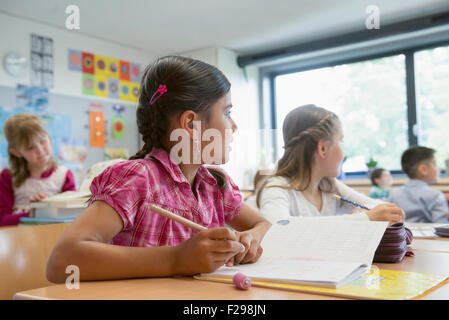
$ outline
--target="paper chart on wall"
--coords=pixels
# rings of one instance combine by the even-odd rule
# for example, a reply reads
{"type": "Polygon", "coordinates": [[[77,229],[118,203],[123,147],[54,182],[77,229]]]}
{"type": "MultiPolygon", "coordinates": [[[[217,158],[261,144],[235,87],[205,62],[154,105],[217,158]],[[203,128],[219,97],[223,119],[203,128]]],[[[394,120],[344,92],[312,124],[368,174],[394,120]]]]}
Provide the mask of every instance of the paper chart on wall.
{"type": "Polygon", "coordinates": [[[104,125],[104,116],[103,112],[99,111],[91,111],[93,110],[89,111],[89,117],[90,139],[90,146],[93,147],[99,147],[103,148],[105,144],[105,135],[104,137],[105,132],[104,125]]]}
{"type": "MultiPolygon", "coordinates": [[[[82,93],[86,95],[92,95],[104,98],[120,99],[125,101],[136,102],[138,101],[141,73],[140,65],[136,63],[96,54],[72,49],[68,49],[68,70],[82,72],[82,93]]],[[[46,81],[53,81],[53,80],[40,74],[35,74],[39,79],[35,80],[41,82],[44,77],[46,81]]],[[[36,65],[42,65],[46,61],[41,61],[40,57],[36,57],[35,62],[36,65]]]]}

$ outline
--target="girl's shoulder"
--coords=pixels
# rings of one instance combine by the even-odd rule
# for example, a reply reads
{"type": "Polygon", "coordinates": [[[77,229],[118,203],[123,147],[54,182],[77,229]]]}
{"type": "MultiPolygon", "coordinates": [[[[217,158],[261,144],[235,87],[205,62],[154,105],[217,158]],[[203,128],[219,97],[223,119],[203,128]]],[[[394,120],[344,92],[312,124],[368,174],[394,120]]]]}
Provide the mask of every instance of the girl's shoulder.
{"type": "Polygon", "coordinates": [[[140,189],[145,190],[148,186],[152,184],[151,179],[155,174],[150,174],[151,166],[148,162],[142,161],[142,159],[137,159],[135,160],[124,160],[110,165],[105,168],[100,173],[95,174],[90,185],[90,189],[93,194],[101,192],[107,189],[122,190],[120,191],[131,190],[129,191],[140,189]]]}
{"type": "Polygon", "coordinates": [[[353,189],[342,181],[338,179],[334,179],[331,181],[333,181],[336,192],[340,194],[341,196],[341,193],[345,193],[355,191],[354,189],[353,189]]]}
{"type": "Polygon", "coordinates": [[[2,170],[0,174],[0,181],[3,183],[7,183],[12,184],[12,182],[11,173],[9,168],[6,168],[2,170]]]}
{"type": "Polygon", "coordinates": [[[152,169],[154,162],[143,159],[136,159],[134,160],[125,160],[114,163],[105,168],[101,174],[108,175],[116,175],[124,177],[124,176],[131,177],[129,176],[139,175],[152,169]]]}
{"type": "Polygon", "coordinates": [[[0,175],[2,178],[5,177],[11,176],[11,173],[9,168],[5,168],[1,171],[0,175]]]}
{"type": "Polygon", "coordinates": [[[280,176],[273,176],[266,179],[266,187],[277,187],[275,186],[284,187],[288,187],[290,186],[290,182],[288,178],[280,176]]]}

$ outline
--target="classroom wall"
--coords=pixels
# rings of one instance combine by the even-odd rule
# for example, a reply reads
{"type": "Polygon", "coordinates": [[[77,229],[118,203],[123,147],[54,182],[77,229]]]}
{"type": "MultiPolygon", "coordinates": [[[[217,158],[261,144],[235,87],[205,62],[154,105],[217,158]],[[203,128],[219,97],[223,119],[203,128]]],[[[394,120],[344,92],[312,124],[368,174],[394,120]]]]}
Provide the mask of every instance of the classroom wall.
{"type": "MultiPolygon", "coordinates": [[[[11,51],[18,52],[29,58],[30,54],[30,37],[32,33],[52,38],[54,42],[54,88],[50,89],[50,95],[73,97],[86,99],[81,109],[85,112],[85,103],[94,102],[113,103],[119,101],[105,98],[93,98],[82,95],[81,80],[81,73],[68,70],[67,51],[70,48],[139,63],[143,67],[155,60],[155,56],[135,48],[128,47],[82,34],[82,29],[78,31],[65,29],[63,21],[60,28],[28,20],[0,12],[0,57],[11,51]]],[[[212,47],[177,54],[189,56],[196,58],[216,66],[227,76],[232,85],[233,108],[232,113],[234,119],[238,126],[238,130],[234,135],[230,160],[224,167],[231,175],[241,188],[251,187],[254,174],[260,166],[260,156],[261,142],[259,128],[259,103],[257,87],[258,79],[258,71],[256,67],[249,66],[244,70],[237,65],[237,53],[225,48],[212,47]]],[[[0,72],[0,86],[7,88],[15,88],[17,84],[30,85],[30,75],[28,71],[21,78],[14,78],[5,72],[0,72]]],[[[73,129],[74,135],[83,136],[85,131],[85,122],[74,121],[73,129]]],[[[130,148],[130,154],[141,145],[139,136],[130,148]]],[[[127,128],[128,132],[137,131],[136,124],[128,120],[129,124],[127,128]]],[[[128,108],[135,108],[135,103],[120,101],[124,105],[128,108]]],[[[5,103],[0,96],[0,106],[8,108],[14,107],[5,103]]],[[[102,160],[99,155],[89,159],[89,163],[102,160]]]]}
{"type": "Polygon", "coordinates": [[[223,166],[240,188],[251,188],[255,172],[261,165],[261,158],[260,154],[261,146],[259,119],[258,76],[258,68],[250,66],[244,69],[240,68],[237,64],[237,53],[229,49],[216,47],[211,47],[182,53],[180,54],[198,59],[213,65],[222,71],[231,83],[231,91],[233,107],[232,110],[232,117],[239,129],[233,135],[232,149],[229,162],[223,166]]]}
{"type": "MultiPolygon", "coordinates": [[[[65,29],[65,21],[61,21],[61,28],[57,28],[52,26],[20,18],[0,12],[0,57],[3,58],[9,52],[16,52],[20,53],[26,57],[30,58],[30,35],[33,34],[52,38],[54,43],[54,87],[50,91],[57,94],[86,97],[82,95],[81,82],[82,73],[72,71],[68,69],[68,49],[74,49],[125,60],[132,62],[140,63],[143,67],[153,61],[155,57],[138,49],[129,47],[97,38],[92,37],[82,34],[82,28],[79,30],[69,30],[65,29]]],[[[14,78],[5,72],[0,72],[0,85],[11,87],[15,87],[18,83],[26,85],[30,85],[30,80],[29,67],[27,72],[20,78],[14,78]]]]}
{"type": "MultiPolygon", "coordinates": [[[[127,148],[130,156],[139,150],[141,145],[135,118],[136,103],[106,98],[87,96],[82,94],[81,72],[72,71],[68,69],[68,49],[74,49],[139,63],[142,69],[156,58],[152,55],[137,49],[82,34],[82,29],[78,31],[65,29],[63,20],[60,28],[17,17],[0,12],[0,56],[1,60],[8,52],[18,52],[30,59],[30,35],[35,34],[53,39],[54,77],[54,87],[49,90],[49,102],[44,115],[48,112],[54,115],[61,115],[70,117],[65,119],[70,119],[64,127],[71,131],[72,139],[82,139],[89,143],[88,110],[104,111],[106,133],[105,135],[106,141],[105,147],[114,148],[127,148]],[[125,106],[125,110],[121,115],[125,120],[125,139],[112,139],[112,117],[117,115],[112,110],[113,103],[125,106]],[[92,108],[91,103],[103,105],[103,108],[92,108]]],[[[0,106],[2,110],[0,118],[14,111],[18,105],[16,99],[16,88],[18,84],[30,85],[30,62],[27,72],[19,78],[15,78],[6,73],[3,64],[0,68],[0,106]]],[[[96,162],[105,160],[103,148],[88,148],[86,160],[80,165],[73,164],[71,169],[78,172],[81,177],[85,174],[88,168],[96,162]]],[[[7,167],[7,158],[1,157],[0,162],[1,167],[7,167]]],[[[1,119],[0,124],[6,119],[1,119]]]]}

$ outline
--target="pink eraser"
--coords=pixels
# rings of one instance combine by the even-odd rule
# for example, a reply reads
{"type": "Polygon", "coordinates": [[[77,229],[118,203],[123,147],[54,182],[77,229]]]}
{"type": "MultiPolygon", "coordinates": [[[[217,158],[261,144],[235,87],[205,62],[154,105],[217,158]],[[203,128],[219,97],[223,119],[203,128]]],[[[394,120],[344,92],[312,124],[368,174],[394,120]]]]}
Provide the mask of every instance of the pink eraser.
{"type": "Polygon", "coordinates": [[[251,279],[245,275],[241,273],[236,273],[233,278],[233,281],[237,288],[244,290],[247,290],[252,286],[251,279]]]}

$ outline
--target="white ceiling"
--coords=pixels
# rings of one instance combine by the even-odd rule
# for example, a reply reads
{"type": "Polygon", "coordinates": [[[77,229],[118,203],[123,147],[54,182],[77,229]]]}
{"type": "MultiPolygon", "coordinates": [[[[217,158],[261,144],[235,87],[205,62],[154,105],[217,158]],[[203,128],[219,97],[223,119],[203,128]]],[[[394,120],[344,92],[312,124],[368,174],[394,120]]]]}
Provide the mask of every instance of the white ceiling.
{"type": "Polygon", "coordinates": [[[66,7],[75,3],[80,9],[80,28],[77,32],[140,49],[154,55],[161,55],[184,52],[212,46],[229,48],[243,54],[259,52],[321,38],[364,29],[366,16],[365,10],[368,5],[375,4],[380,8],[380,25],[443,11],[449,9],[449,0],[275,0],[165,0],[159,1],[149,0],[0,0],[0,11],[65,29],[66,7]]]}

